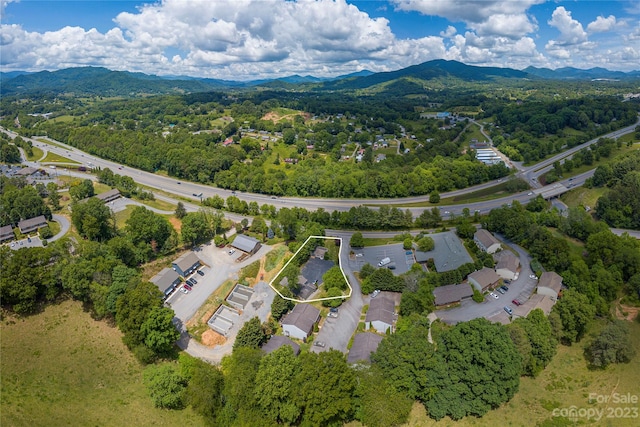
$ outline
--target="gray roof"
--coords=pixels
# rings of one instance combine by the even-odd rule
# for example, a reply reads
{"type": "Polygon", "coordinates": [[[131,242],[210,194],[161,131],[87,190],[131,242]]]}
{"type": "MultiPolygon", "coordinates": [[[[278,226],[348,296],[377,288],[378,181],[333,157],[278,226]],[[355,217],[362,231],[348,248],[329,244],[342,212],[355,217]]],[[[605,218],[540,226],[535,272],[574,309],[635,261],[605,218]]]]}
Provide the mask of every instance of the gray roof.
{"type": "Polygon", "coordinates": [[[497,283],[501,278],[496,274],[494,270],[486,267],[482,269],[469,274],[468,278],[476,281],[483,289],[490,285],[497,283]]]}
{"type": "Polygon", "coordinates": [[[300,346],[288,338],[283,336],[278,335],[274,335],[260,348],[268,354],[285,345],[289,345],[293,350],[294,354],[297,355],[300,353],[300,346]]]}
{"type": "Polygon", "coordinates": [[[551,289],[557,293],[559,293],[561,289],[562,283],[562,277],[554,272],[545,272],[541,274],[538,284],[538,287],[546,287],[551,289]]]}
{"type": "Polygon", "coordinates": [[[416,262],[420,263],[427,262],[429,258],[433,258],[432,257],[429,252],[425,252],[417,250],[414,253],[416,262]]]}
{"type": "Polygon", "coordinates": [[[377,297],[371,299],[365,320],[367,322],[381,321],[389,325],[393,325],[395,310],[395,304],[393,299],[385,293],[380,293],[377,297]]]}
{"type": "Polygon", "coordinates": [[[314,324],[319,320],[320,312],[317,308],[309,304],[297,304],[291,312],[287,314],[281,323],[284,325],[292,325],[297,327],[304,332],[310,332],[312,329],[314,324]]]}
{"type": "Polygon", "coordinates": [[[501,269],[506,269],[510,271],[515,273],[519,266],[519,260],[511,251],[505,250],[507,251],[501,251],[498,257],[499,258],[498,262],[496,266],[496,270],[501,269]]]}
{"type": "Polygon", "coordinates": [[[153,277],[149,280],[153,283],[164,293],[166,289],[168,289],[174,282],[180,278],[179,274],[171,268],[165,268],[153,277]]]}
{"type": "Polygon", "coordinates": [[[250,253],[255,250],[256,245],[260,243],[258,240],[252,237],[241,234],[239,234],[234,240],[231,245],[232,246],[244,252],[250,253]]]}
{"type": "Polygon", "coordinates": [[[349,352],[347,361],[351,364],[361,361],[365,361],[370,362],[371,353],[376,351],[380,343],[383,339],[383,337],[371,332],[363,332],[355,335],[351,348],[349,352]]]}
{"type": "Polygon", "coordinates": [[[38,171],[38,169],[33,167],[26,167],[21,169],[16,172],[16,175],[26,176],[31,175],[38,171]]]}
{"type": "Polygon", "coordinates": [[[36,217],[20,221],[19,221],[18,226],[22,232],[23,229],[24,230],[30,230],[37,226],[46,225],[46,218],[43,216],[45,215],[41,215],[36,217]]]}
{"type": "Polygon", "coordinates": [[[0,236],[9,236],[9,234],[12,238],[14,236],[13,229],[11,225],[8,225],[0,227],[0,236]]]}
{"type": "Polygon", "coordinates": [[[553,300],[547,296],[539,294],[533,294],[529,299],[519,306],[513,307],[513,312],[515,316],[526,317],[533,309],[539,308],[546,314],[544,315],[549,315],[554,304],[553,300]]]}
{"type": "Polygon", "coordinates": [[[104,201],[109,199],[116,198],[120,196],[120,192],[117,188],[113,188],[115,189],[112,189],[102,193],[95,196],[99,199],[104,201]]]}
{"type": "Polygon", "coordinates": [[[460,301],[461,299],[469,297],[473,295],[473,290],[471,286],[467,284],[455,284],[453,285],[449,285],[436,287],[433,291],[435,298],[435,306],[444,305],[454,303],[460,301]]]}
{"type": "Polygon", "coordinates": [[[173,261],[173,264],[176,264],[181,270],[185,271],[189,269],[197,263],[200,263],[200,259],[198,257],[193,251],[189,251],[184,254],[177,259],[173,261]]]}
{"type": "Polygon", "coordinates": [[[488,248],[494,244],[500,244],[500,241],[496,238],[488,231],[484,229],[480,229],[474,234],[474,238],[478,241],[486,248],[488,248]]]}

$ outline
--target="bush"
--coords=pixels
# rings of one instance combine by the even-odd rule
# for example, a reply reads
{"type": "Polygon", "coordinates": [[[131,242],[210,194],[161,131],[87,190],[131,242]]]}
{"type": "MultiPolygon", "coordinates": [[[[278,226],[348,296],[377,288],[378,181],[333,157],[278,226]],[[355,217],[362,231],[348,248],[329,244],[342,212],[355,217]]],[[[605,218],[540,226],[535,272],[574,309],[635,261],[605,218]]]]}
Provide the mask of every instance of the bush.
{"type": "Polygon", "coordinates": [[[433,238],[426,236],[420,239],[417,243],[419,251],[426,252],[433,250],[435,246],[435,244],[433,238]]]}
{"type": "Polygon", "coordinates": [[[54,236],[49,226],[47,226],[42,228],[39,231],[40,238],[44,239],[48,239],[54,236]]]}
{"type": "Polygon", "coordinates": [[[258,260],[241,269],[239,276],[239,280],[241,281],[245,279],[246,278],[254,278],[258,275],[260,267],[260,261],[258,260]]]}
{"type": "Polygon", "coordinates": [[[474,287],[474,289],[472,298],[474,302],[481,303],[484,301],[484,297],[482,293],[476,289],[474,287]]]}
{"type": "Polygon", "coordinates": [[[361,248],[365,246],[365,242],[363,236],[361,232],[355,232],[352,236],[350,240],[350,246],[356,248],[361,248]]]}
{"type": "Polygon", "coordinates": [[[621,320],[617,320],[608,324],[596,338],[585,350],[586,357],[593,366],[604,368],[610,364],[615,363],[627,363],[634,357],[635,353],[631,340],[629,327],[627,323],[621,320]]]}
{"type": "Polygon", "coordinates": [[[170,409],[180,409],[184,407],[184,396],[187,385],[187,381],[180,373],[177,367],[172,364],[164,364],[160,365],[151,365],[146,368],[144,372],[144,380],[151,398],[156,407],[170,409]]]}
{"type": "Polygon", "coordinates": [[[408,250],[412,249],[412,239],[410,238],[406,238],[403,242],[403,248],[404,250],[408,250]]]}

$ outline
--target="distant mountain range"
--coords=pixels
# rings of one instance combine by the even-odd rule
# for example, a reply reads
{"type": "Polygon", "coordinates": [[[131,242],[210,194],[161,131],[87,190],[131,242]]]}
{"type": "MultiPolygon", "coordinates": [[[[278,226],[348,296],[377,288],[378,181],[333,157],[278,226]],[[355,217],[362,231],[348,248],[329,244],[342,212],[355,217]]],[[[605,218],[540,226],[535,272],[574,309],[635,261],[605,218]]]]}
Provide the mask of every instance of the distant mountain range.
{"type": "Polygon", "coordinates": [[[428,62],[389,72],[374,73],[366,70],[333,78],[318,78],[310,75],[304,76],[295,75],[274,79],[266,79],[250,81],[232,81],[181,76],[170,76],[166,77],[121,71],[114,71],[99,67],[70,68],[51,72],[47,71],[32,73],[17,71],[0,73],[0,93],[4,95],[28,93],[40,93],[112,96],[133,96],[178,93],[187,93],[257,87],[289,89],[340,90],[364,89],[383,84],[406,86],[418,85],[407,80],[458,79],[466,81],[489,81],[500,79],[590,80],[617,80],[640,79],[640,70],[627,73],[599,68],[584,70],[573,68],[562,68],[555,70],[543,68],[529,67],[523,70],[507,68],[470,66],[456,61],[434,60],[428,62]]]}

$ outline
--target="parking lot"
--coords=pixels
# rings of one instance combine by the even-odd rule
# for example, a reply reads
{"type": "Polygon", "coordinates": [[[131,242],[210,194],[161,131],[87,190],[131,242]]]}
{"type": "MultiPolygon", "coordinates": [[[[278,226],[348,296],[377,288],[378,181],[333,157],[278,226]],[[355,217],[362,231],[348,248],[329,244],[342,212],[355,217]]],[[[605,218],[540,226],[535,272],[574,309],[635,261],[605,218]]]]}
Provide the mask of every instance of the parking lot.
{"type": "Polygon", "coordinates": [[[356,255],[349,259],[349,268],[355,271],[359,271],[364,264],[368,263],[375,266],[384,258],[389,257],[392,263],[395,263],[396,267],[392,272],[396,275],[403,274],[409,270],[414,261],[413,256],[407,256],[402,243],[357,249],[354,250],[356,255]]]}
{"type": "Polygon", "coordinates": [[[187,295],[177,289],[166,301],[175,312],[175,317],[184,323],[190,320],[207,298],[227,280],[237,280],[239,269],[259,259],[272,249],[265,244],[257,253],[238,263],[234,260],[241,254],[237,250],[233,257],[228,254],[228,248],[218,248],[210,242],[193,250],[206,267],[201,267],[204,277],[194,273],[191,277],[195,278],[198,282],[187,295]]]}

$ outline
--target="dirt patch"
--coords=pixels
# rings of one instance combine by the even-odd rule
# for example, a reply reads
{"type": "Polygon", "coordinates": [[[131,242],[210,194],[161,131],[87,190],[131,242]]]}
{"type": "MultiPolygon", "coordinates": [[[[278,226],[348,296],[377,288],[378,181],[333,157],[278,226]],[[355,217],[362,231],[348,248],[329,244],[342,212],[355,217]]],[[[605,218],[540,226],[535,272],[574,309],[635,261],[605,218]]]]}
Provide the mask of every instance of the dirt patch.
{"type": "Polygon", "coordinates": [[[209,329],[202,334],[201,339],[202,344],[209,347],[213,347],[218,345],[222,345],[226,342],[226,338],[214,331],[209,329]]]}
{"type": "Polygon", "coordinates": [[[175,217],[169,217],[169,221],[178,234],[179,233],[181,232],[181,220],[175,217]]]}
{"type": "Polygon", "coordinates": [[[262,117],[261,120],[270,120],[274,122],[277,122],[279,118],[279,116],[277,113],[273,112],[269,112],[262,117]]]}
{"type": "Polygon", "coordinates": [[[640,308],[632,306],[623,305],[616,302],[615,307],[615,312],[616,318],[624,320],[631,321],[635,320],[638,315],[640,308]]]}

